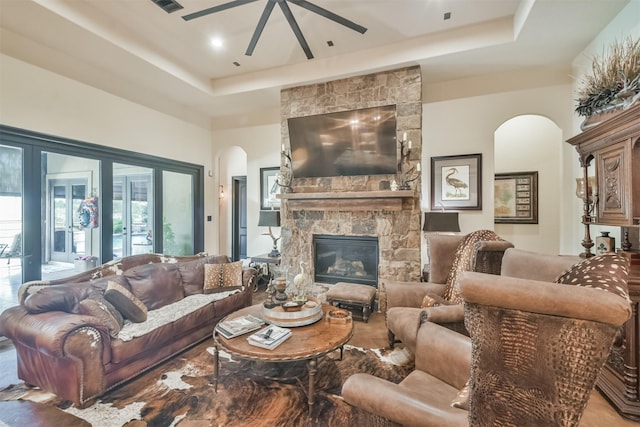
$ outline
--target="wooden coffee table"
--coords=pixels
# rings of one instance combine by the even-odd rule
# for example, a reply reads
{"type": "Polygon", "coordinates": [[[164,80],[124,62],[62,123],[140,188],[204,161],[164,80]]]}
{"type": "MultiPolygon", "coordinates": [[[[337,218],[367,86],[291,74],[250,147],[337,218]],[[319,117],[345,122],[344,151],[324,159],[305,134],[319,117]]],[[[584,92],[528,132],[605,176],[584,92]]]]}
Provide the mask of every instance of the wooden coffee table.
{"type": "MultiPolygon", "coordinates": [[[[343,323],[329,323],[325,317],[317,322],[306,326],[291,328],[293,335],[273,350],[264,349],[248,344],[247,339],[250,333],[229,339],[225,338],[214,331],[214,389],[217,394],[219,371],[219,351],[223,350],[234,356],[244,359],[266,362],[290,362],[307,361],[307,365],[309,380],[307,397],[310,418],[315,400],[315,378],[318,358],[340,348],[342,357],[342,348],[353,335],[353,322],[343,323]]],[[[229,315],[226,319],[230,319],[249,314],[261,316],[262,310],[262,304],[241,309],[229,315]]],[[[324,303],[322,307],[324,313],[335,308],[324,303]]]]}

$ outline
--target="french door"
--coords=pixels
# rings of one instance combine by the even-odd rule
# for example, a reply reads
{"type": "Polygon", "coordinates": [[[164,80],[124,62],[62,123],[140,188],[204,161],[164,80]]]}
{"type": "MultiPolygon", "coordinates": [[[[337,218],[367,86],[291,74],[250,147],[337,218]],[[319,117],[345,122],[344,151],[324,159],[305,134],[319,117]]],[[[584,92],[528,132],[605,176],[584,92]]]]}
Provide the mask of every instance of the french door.
{"type": "Polygon", "coordinates": [[[55,179],[49,180],[50,212],[50,247],[51,260],[72,263],[76,257],[85,255],[86,249],[85,233],[84,229],[88,224],[83,224],[81,205],[87,198],[87,192],[88,184],[87,179],[76,178],[74,179],[55,179]]]}

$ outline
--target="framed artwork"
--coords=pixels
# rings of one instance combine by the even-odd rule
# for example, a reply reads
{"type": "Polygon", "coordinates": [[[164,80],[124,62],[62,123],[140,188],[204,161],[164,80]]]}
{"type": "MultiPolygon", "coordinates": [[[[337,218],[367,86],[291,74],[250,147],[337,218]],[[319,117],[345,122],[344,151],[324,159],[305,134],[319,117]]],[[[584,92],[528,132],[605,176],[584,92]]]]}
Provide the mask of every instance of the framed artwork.
{"type": "Polygon", "coordinates": [[[503,173],[495,175],[494,188],[494,223],[523,224],[538,224],[538,171],[532,172],[503,173]]]}
{"type": "Polygon", "coordinates": [[[281,200],[277,198],[277,194],[280,194],[282,188],[276,183],[280,172],[280,167],[270,167],[268,168],[260,168],[260,186],[261,190],[260,193],[261,197],[260,208],[262,210],[269,210],[273,209],[280,210],[281,200]]]}
{"type": "Polygon", "coordinates": [[[482,210],[481,184],[482,170],[482,154],[471,154],[466,155],[435,157],[431,157],[431,210],[441,209],[448,210],[482,210]]]}

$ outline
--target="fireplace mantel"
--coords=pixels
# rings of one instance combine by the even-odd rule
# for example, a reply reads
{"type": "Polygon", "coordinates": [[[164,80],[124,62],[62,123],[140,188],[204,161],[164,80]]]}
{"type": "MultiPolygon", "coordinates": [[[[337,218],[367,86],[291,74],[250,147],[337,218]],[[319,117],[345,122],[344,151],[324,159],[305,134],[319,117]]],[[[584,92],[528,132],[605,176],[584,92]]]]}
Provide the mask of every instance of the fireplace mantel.
{"type": "Polygon", "coordinates": [[[294,210],[343,210],[360,211],[380,209],[389,210],[403,210],[403,200],[414,200],[417,196],[413,190],[401,190],[397,191],[385,190],[379,191],[363,191],[329,192],[291,193],[280,194],[276,197],[287,201],[289,209],[294,210]]]}

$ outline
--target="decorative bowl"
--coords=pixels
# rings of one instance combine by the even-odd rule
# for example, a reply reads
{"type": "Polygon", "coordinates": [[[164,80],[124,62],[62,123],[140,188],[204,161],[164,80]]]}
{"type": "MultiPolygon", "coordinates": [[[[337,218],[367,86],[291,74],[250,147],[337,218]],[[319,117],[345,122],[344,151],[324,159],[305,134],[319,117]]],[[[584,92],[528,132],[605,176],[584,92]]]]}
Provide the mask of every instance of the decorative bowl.
{"type": "Polygon", "coordinates": [[[300,311],[302,307],[304,304],[304,302],[298,301],[289,301],[281,305],[283,309],[283,310],[287,312],[300,311]]]}

